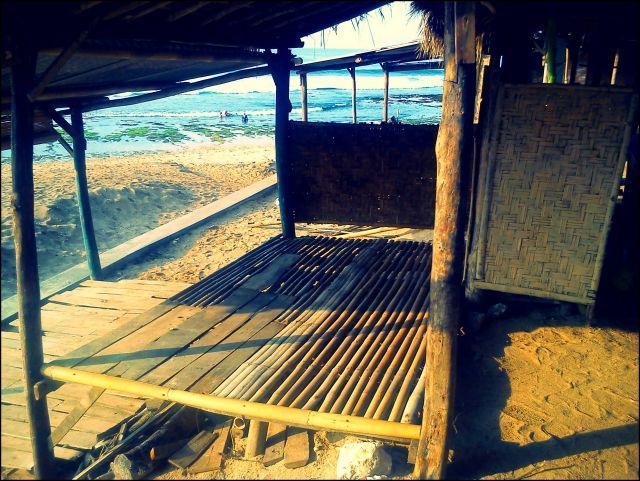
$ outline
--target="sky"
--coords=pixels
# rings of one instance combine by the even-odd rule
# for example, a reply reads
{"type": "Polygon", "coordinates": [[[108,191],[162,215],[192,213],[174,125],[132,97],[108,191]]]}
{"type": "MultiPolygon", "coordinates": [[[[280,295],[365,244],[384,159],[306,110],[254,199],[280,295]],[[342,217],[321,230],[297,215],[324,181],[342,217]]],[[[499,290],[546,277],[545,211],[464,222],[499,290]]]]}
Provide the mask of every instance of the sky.
{"type": "MultiPolygon", "coordinates": [[[[378,9],[371,11],[366,19],[360,23],[359,28],[356,30],[350,21],[339,24],[337,32],[328,29],[324,31],[324,48],[342,48],[364,50],[369,50],[388,46],[416,41],[419,33],[419,20],[417,16],[411,18],[408,13],[411,2],[407,1],[397,1],[378,9]],[[380,12],[385,16],[381,17],[380,12]]],[[[315,48],[322,48],[321,32],[303,38],[306,47],[315,48]]]]}

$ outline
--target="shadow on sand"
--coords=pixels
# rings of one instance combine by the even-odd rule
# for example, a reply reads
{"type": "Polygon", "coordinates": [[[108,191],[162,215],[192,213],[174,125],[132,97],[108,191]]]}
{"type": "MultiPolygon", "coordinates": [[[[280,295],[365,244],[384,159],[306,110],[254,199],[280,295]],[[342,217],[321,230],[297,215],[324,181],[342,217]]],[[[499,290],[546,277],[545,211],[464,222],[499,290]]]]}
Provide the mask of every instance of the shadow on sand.
{"type": "MultiPolygon", "coordinates": [[[[500,418],[512,393],[509,378],[499,365],[499,359],[505,355],[505,347],[511,344],[509,334],[520,331],[531,331],[539,327],[585,327],[585,318],[579,315],[564,315],[568,306],[553,307],[529,304],[516,306],[514,318],[495,321],[477,333],[460,336],[458,344],[456,396],[456,406],[450,447],[453,451],[453,459],[447,470],[447,477],[453,479],[474,479],[500,473],[507,473],[543,461],[547,461],[587,452],[637,443],[639,439],[637,422],[594,431],[578,433],[564,437],[552,436],[549,440],[522,445],[502,440],[500,418]],[[538,311],[536,316],[529,315],[533,310],[538,311]]],[[[614,327],[637,331],[637,325],[625,322],[614,327]]],[[[534,469],[531,475],[563,468],[552,465],[543,470],[534,469]]]]}

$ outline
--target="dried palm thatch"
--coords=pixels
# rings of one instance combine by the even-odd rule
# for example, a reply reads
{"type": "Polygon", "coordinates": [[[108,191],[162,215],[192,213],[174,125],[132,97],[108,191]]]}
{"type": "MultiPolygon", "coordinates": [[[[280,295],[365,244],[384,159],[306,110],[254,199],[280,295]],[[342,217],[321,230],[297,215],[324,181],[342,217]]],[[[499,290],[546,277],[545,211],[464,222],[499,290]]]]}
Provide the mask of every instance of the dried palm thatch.
{"type": "Polygon", "coordinates": [[[443,56],[444,52],[443,38],[444,2],[440,1],[414,0],[411,5],[410,15],[415,16],[420,16],[420,39],[419,37],[420,52],[424,58],[439,58],[443,56]]]}
{"type": "MultiPolygon", "coordinates": [[[[411,2],[410,15],[415,16],[420,16],[420,35],[419,42],[421,55],[426,58],[438,58],[443,56],[444,52],[443,38],[444,22],[444,1],[440,0],[415,0],[411,2]]],[[[494,5],[490,2],[485,1],[481,1],[476,3],[479,8],[477,12],[476,23],[476,35],[479,39],[483,33],[491,29],[491,24],[496,12],[494,5]]],[[[478,46],[482,40],[478,40],[478,46]]]]}

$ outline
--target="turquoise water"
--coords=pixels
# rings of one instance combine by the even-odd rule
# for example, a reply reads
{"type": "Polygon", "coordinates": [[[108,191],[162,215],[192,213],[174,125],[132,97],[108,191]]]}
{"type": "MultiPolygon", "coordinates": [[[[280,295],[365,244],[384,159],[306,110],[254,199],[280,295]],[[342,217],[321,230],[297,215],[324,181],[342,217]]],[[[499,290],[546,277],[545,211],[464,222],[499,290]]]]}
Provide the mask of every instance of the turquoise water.
{"type": "MultiPolygon", "coordinates": [[[[113,108],[85,114],[85,126],[88,143],[87,156],[91,157],[184,148],[194,144],[215,143],[235,138],[273,135],[274,123],[275,88],[270,76],[246,79],[173,97],[126,107],[113,108]],[[247,113],[248,123],[242,123],[241,116],[247,113]],[[219,115],[226,110],[229,115],[223,118],[219,115]]],[[[403,123],[438,123],[440,119],[443,70],[427,70],[412,72],[394,72],[390,74],[390,96],[389,115],[397,116],[403,123]]],[[[310,121],[351,122],[351,79],[347,70],[312,73],[308,75],[308,106],[310,121]]],[[[358,122],[379,122],[382,116],[383,76],[381,68],[377,65],[359,67],[356,71],[358,122]]],[[[356,51],[343,49],[317,49],[301,48],[293,51],[306,62],[324,58],[350,54],[356,51]]],[[[58,143],[35,146],[35,162],[69,157],[58,143]]],[[[298,76],[292,72],[290,96],[293,108],[290,119],[300,119],[300,96],[298,76]]],[[[2,162],[9,160],[10,151],[2,151],[2,162]]]]}

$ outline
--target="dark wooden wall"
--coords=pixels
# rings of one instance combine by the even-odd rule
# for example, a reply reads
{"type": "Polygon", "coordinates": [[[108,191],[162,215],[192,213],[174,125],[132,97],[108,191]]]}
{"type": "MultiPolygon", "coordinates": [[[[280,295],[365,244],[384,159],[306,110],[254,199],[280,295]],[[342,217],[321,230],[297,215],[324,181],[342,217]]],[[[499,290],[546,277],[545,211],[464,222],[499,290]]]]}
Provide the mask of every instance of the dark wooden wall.
{"type": "Polygon", "coordinates": [[[436,166],[435,145],[438,125],[308,123],[291,121],[288,130],[292,176],[292,204],[295,222],[307,222],[432,228],[434,223],[436,166]]]}

